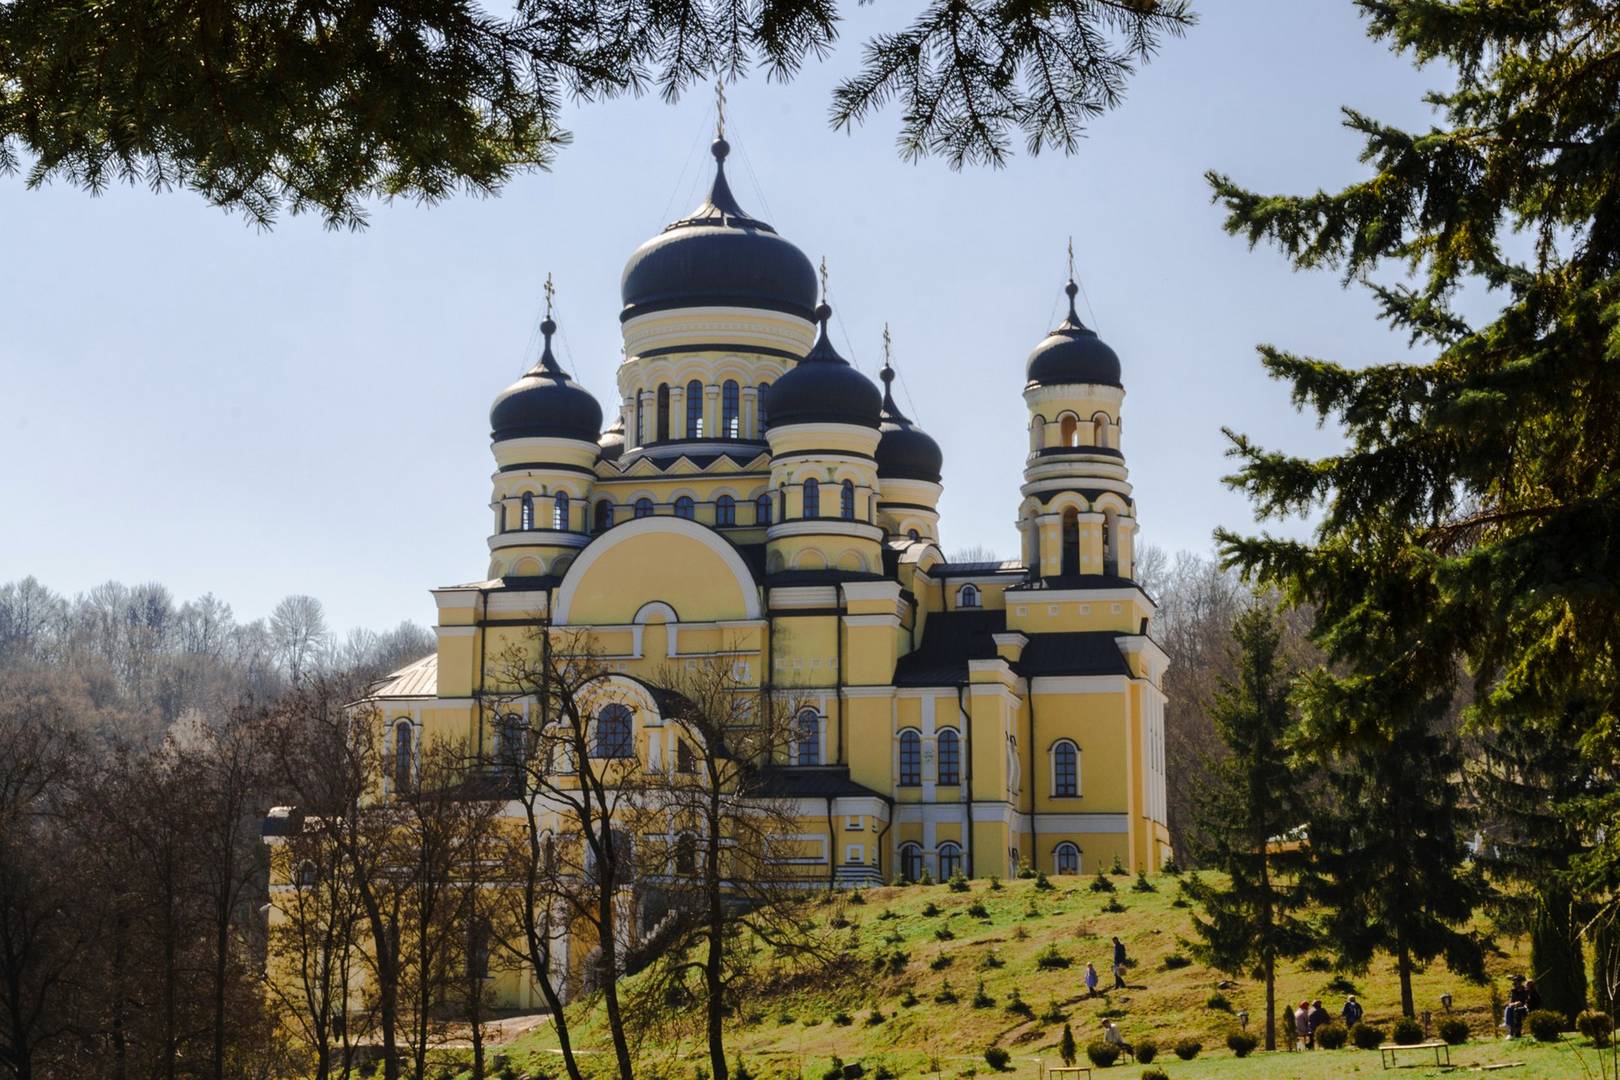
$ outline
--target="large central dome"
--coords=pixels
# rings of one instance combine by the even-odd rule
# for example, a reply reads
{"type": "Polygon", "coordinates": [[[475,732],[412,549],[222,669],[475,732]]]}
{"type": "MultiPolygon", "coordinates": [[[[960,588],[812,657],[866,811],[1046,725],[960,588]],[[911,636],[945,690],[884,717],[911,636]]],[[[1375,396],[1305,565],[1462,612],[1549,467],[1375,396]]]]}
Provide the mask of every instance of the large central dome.
{"type": "Polygon", "coordinates": [[[707,200],[686,217],[669,225],[663,232],[640,246],[628,260],[621,281],[623,308],[620,321],[662,310],[696,307],[744,307],[783,312],[813,322],[817,296],[816,273],[810,261],[796,246],[779,236],[769,224],[750,216],[737,205],[723,171],[730,144],[718,138],[711,147],[718,166],[707,200]]]}

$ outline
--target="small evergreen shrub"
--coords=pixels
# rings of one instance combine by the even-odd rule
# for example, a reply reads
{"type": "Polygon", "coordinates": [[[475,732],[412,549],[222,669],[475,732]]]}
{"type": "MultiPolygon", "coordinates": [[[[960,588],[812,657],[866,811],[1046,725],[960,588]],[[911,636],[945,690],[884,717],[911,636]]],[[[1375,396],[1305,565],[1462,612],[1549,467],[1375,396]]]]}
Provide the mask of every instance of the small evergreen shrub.
{"type": "Polygon", "coordinates": [[[756,1080],[755,1076],[747,1067],[743,1060],[739,1055],[731,1072],[732,1080],[756,1080]]]}
{"type": "Polygon", "coordinates": [[[970,1003],[972,1007],[981,1009],[993,1007],[996,999],[987,993],[983,980],[979,979],[973,998],[970,1003]]]}
{"type": "Polygon", "coordinates": [[[1156,887],[1149,880],[1144,873],[1139,872],[1136,880],[1132,886],[1132,891],[1139,893],[1153,893],[1157,891],[1156,887]]]}
{"type": "Polygon", "coordinates": [[[1168,1074],[1159,1068],[1148,1068],[1143,1070],[1141,1076],[1141,1080],[1169,1080],[1168,1074]]]}
{"type": "Polygon", "coordinates": [[[1057,949],[1055,945],[1049,945],[1036,956],[1036,967],[1041,970],[1051,970],[1066,969],[1070,967],[1072,962],[1071,958],[1057,949]]]}
{"type": "Polygon", "coordinates": [[[1181,872],[1179,865],[1173,855],[1166,859],[1161,868],[1163,873],[1172,876],[1179,876],[1181,872]]]}
{"type": "Polygon", "coordinates": [[[1017,873],[1018,879],[1030,879],[1036,877],[1036,872],[1027,861],[1020,861],[1019,867],[1017,873]]]}
{"type": "Polygon", "coordinates": [[[1253,1034],[1240,1028],[1236,1028],[1229,1031],[1226,1037],[1226,1045],[1239,1058],[1247,1057],[1255,1048],[1258,1042],[1257,1037],[1253,1034]]]}
{"type": "Polygon", "coordinates": [[[849,894],[849,903],[855,905],[865,905],[867,902],[864,896],[864,890],[860,888],[856,888],[849,894]]]}
{"type": "MultiPolygon", "coordinates": [[[[1337,1050],[1344,1046],[1348,1038],[1348,1031],[1343,1025],[1333,1021],[1316,1029],[1315,1038],[1318,1045],[1327,1050],[1337,1050]]],[[[1287,1041],[1292,1041],[1294,1034],[1290,1031],[1287,1035],[1287,1041]]]]}
{"type": "Polygon", "coordinates": [[[984,969],[998,969],[1005,966],[1005,960],[996,952],[993,950],[988,952],[981,958],[980,967],[984,969]]]}
{"type": "Polygon", "coordinates": [[[886,968],[892,974],[897,974],[904,970],[909,961],[909,953],[896,949],[886,955],[878,957],[882,962],[881,966],[886,968]]]}
{"type": "Polygon", "coordinates": [[[935,929],[934,936],[937,940],[944,941],[954,940],[955,935],[949,926],[941,926],[935,929]]]}
{"type": "Polygon", "coordinates": [[[1065,1021],[1066,1017],[1055,999],[1049,999],[1048,1005],[1039,1018],[1043,1023],[1054,1024],[1065,1021]]]}
{"type": "Polygon", "coordinates": [[[778,1015],[778,1023],[782,1025],[787,1025],[796,1023],[797,1019],[794,1013],[784,1011],[778,1015]]]}
{"type": "Polygon", "coordinates": [[[944,953],[940,953],[931,960],[929,966],[932,971],[939,971],[950,966],[954,962],[954,958],[948,954],[944,953]]]}
{"type": "Polygon", "coordinates": [[[979,901],[975,901],[967,907],[966,912],[971,917],[982,919],[989,919],[990,915],[984,903],[979,901]]]}
{"type": "Polygon", "coordinates": [[[1101,910],[1107,913],[1117,913],[1124,912],[1127,908],[1115,897],[1110,897],[1109,901],[1103,906],[1101,910]]]}
{"type": "Polygon", "coordinates": [[[900,1006],[908,1008],[915,1007],[920,1003],[914,992],[909,986],[903,992],[900,999],[900,1006]]]}
{"type": "Polygon", "coordinates": [[[1219,1011],[1228,1012],[1232,1012],[1232,1007],[1228,998],[1222,993],[1218,991],[1209,996],[1206,1002],[1206,1008],[1219,1011]]]}
{"type": "Polygon", "coordinates": [[[1470,1032],[1466,1022],[1459,1018],[1450,1018],[1441,1021],[1438,1027],[1438,1033],[1445,1042],[1451,1045],[1459,1045],[1464,1043],[1468,1040],[1470,1032]]]}
{"type": "Polygon", "coordinates": [[[1143,1037],[1134,1044],[1134,1056],[1139,1064],[1150,1064],[1156,1056],[1158,1048],[1155,1040],[1149,1037],[1143,1037]]]}
{"type": "Polygon", "coordinates": [[[1037,919],[1041,917],[1041,912],[1032,900],[1027,904],[1023,914],[1023,918],[1028,919],[1037,919]]]}
{"type": "Polygon", "coordinates": [[[1117,1060],[1121,1053],[1120,1047],[1099,1039],[1089,1043],[1086,1049],[1088,1059],[1097,1067],[1104,1068],[1112,1066],[1117,1060]]]}
{"type": "Polygon", "coordinates": [[[1071,1025],[1065,1022],[1058,1049],[1059,1054],[1066,1066],[1073,1066],[1078,1055],[1078,1050],[1071,1025]]]}
{"type": "Polygon", "coordinates": [[[1373,1024],[1363,1021],[1354,1025],[1349,1032],[1351,1040],[1357,1048],[1365,1050],[1376,1049],[1387,1040],[1385,1030],[1373,1024]]]}
{"type": "Polygon", "coordinates": [[[1344,974],[1338,974],[1328,981],[1326,988],[1330,993],[1341,994],[1354,994],[1359,992],[1354,982],[1344,974]]]}
{"type": "Polygon", "coordinates": [[[832,1023],[837,1026],[850,1026],[853,1022],[849,1014],[842,1010],[837,1010],[832,1017],[832,1023]]]}
{"type": "Polygon", "coordinates": [[[1184,1061],[1194,1059],[1202,1049],[1202,1043],[1192,1037],[1185,1037],[1177,1041],[1173,1049],[1177,1057],[1184,1061]]]}
{"type": "Polygon", "coordinates": [[[1034,875],[1034,889],[1041,891],[1052,891],[1055,887],[1043,871],[1037,871],[1034,875]]]}
{"type": "Polygon", "coordinates": [[[1001,880],[996,876],[992,875],[989,879],[988,887],[990,891],[1002,891],[1003,887],[1001,880]]]}
{"type": "Polygon", "coordinates": [[[1021,998],[1020,992],[1015,987],[1004,1007],[1007,1012],[1029,1019],[1034,1017],[1033,1008],[1021,998]]]}
{"type": "Polygon", "coordinates": [[[1109,1007],[1098,1012],[1098,1019],[1117,1019],[1125,1016],[1125,1010],[1117,1007],[1109,1007]]]}
{"type": "Polygon", "coordinates": [[[1424,1030],[1421,1024],[1414,1019],[1403,1017],[1395,1022],[1392,1031],[1393,1041],[1401,1045],[1412,1045],[1424,1041],[1424,1030]]]}
{"type": "Polygon", "coordinates": [[[1123,864],[1119,855],[1115,853],[1109,872],[1112,876],[1125,876],[1127,872],[1123,864]]]}
{"type": "Polygon", "coordinates": [[[922,909],[921,914],[926,917],[934,917],[941,914],[941,910],[935,902],[929,901],[922,909]]]}
{"type": "Polygon", "coordinates": [[[921,876],[917,884],[924,886],[931,886],[935,883],[928,868],[924,866],[921,876]]]}
{"type": "Polygon", "coordinates": [[[1167,971],[1179,969],[1191,966],[1192,960],[1184,954],[1178,952],[1167,955],[1162,962],[1162,968],[1167,971]]]}
{"type": "Polygon", "coordinates": [[[960,870],[956,870],[948,880],[947,884],[951,892],[968,892],[970,888],[969,881],[960,870]]]}
{"type": "Polygon", "coordinates": [[[1306,958],[1303,965],[1306,970],[1316,972],[1326,972],[1332,970],[1332,960],[1324,954],[1312,954],[1306,958]]]}
{"type": "Polygon", "coordinates": [[[904,941],[904,937],[895,930],[886,931],[881,940],[884,944],[891,945],[896,945],[900,944],[904,941]]]}
{"type": "Polygon", "coordinates": [[[1531,1012],[1526,1019],[1527,1025],[1537,1042],[1557,1042],[1569,1022],[1564,1014],[1551,1010],[1542,1009],[1531,1012]]]}
{"type": "Polygon", "coordinates": [[[1011,1058],[1010,1050],[997,1046],[991,1046],[985,1050],[984,1057],[987,1064],[995,1071],[1004,1071],[1008,1068],[1011,1058]]]}
{"type": "Polygon", "coordinates": [[[843,1080],[844,1072],[844,1064],[841,1058],[835,1055],[832,1059],[830,1066],[822,1075],[822,1080],[843,1080]]]}
{"type": "Polygon", "coordinates": [[[1028,939],[1029,935],[1027,928],[1022,925],[1018,925],[1014,927],[1013,934],[1015,940],[1023,941],[1028,939]]]}
{"type": "Polygon", "coordinates": [[[1613,1019],[1608,1013],[1595,1010],[1588,1010],[1579,1014],[1576,1019],[1576,1030],[1589,1039],[1595,1047],[1607,1047],[1612,1040],[1615,1025],[1613,1019]]]}
{"type": "Polygon", "coordinates": [[[1115,892],[1115,885],[1099,870],[1096,876],[1090,884],[1090,891],[1100,893],[1111,893],[1115,892]]]}
{"type": "Polygon", "coordinates": [[[953,1004],[957,1003],[959,999],[950,982],[946,980],[939,991],[935,994],[933,999],[936,1003],[943,1004],[953,1004]]]}
{"type": "Polygon", "coordinates": [[[899,917],[895,912],[889,909],[885,909],[878,914],[877,919],[881,921],[892,920],[899,917]]]}
{"type": "Polygon", "coordinates": [[[841,911],[833,915],[829,920],[829,924],[832,928],[839,929],[844,929],[850,927],[851,923],[841,911]]]}
{"type": "Polygon", "coordinates": [[[873,1080],[898,1080],[898,1074],[886,1063],[879,1063],[873,1073],[873,1080]]]}
{"type": "Polygon", "coordinates": [[[1184,909],[1190,906],[1188,901],[1184,897],[1178,896],[1171,902],[1170,907],[1184,909]]]}

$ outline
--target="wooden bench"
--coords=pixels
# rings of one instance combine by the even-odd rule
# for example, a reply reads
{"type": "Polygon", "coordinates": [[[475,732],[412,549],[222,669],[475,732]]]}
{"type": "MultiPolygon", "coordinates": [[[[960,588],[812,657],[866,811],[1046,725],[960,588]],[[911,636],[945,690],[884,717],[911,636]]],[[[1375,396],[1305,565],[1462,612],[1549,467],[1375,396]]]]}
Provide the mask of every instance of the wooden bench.
{"type": "Polygon", "coordinates": [[[1382,1064],[1385,1069],[1394,1068],[1396,1052],[1404,1050],[1434,1050],[1436,1065],[1450,1067],[1449,1044],[1442,1040],[1429,1040],[1412,1044],[1384,1043],[1379,1046],[1382,1064]],[[1442,1052],[1445,1056],[1442,1063],[1442,1052]]]}
{"type": "Polygon", "coordinates": [[[1076,1078],[1083,1074],[1089,1080],[1092,1075],[1091,1067],[1074,1065],[1076,1066],[1061,1066],[1043,1067],[1043,1075],[1049,1078],[1061,1078],[1066,1076],[1076,1078]]]}

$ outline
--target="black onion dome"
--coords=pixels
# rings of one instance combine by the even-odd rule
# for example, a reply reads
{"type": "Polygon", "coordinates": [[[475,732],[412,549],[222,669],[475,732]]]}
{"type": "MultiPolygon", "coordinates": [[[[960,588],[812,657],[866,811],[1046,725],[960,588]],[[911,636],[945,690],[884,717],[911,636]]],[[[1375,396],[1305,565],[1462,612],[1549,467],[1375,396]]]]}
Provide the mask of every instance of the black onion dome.
{"type": "Polygon", "coordinates": [[[1079,288],[1071,279],[1065,290],[1069,298],[1069,310],[1067,318],[1031,351],[1027,364],[1027,379],[1029,385],[1053,385],[1085,383],[1121,386],[1121,366],[1117,353],[1079,320],[1075,307],[1075,298],[1079,288]]]}
{"type": "Polygon", "coordinates": [[[837,423],[879,428],[882,408],[881,396],[873,383],[838,354],[828,339],[827,322],[832,310],[824,302],[814,311],[820,326],[817,341],[806,356],[768,387],[766,409],[771,429],[798,423],[837,423]]]}
{"type": "Polygon", "coordinates": [[[943,455],[937,442],[902,413],[893,401],[892,394],[893,368],[886,362],[881,374],[884,386],[880,424],[881,435],[876,451],[877,471],[880,478],[911,479],[938,483],[941,478],[943,455]]]}
{"type": "Polygon", "coordinates": [[[551,340],[557,326],[549,317],[540,324],[545,344],[540,360],[516,382],[497,397],[489,413],[493,440],[499,440],[533,436],[563,438],[596,443],[601,429],[603,411],[592,395],[560,369],[552,352],[551,340]]]}
{"type": "Polygon", "coordinates": [[[688,216],[669,225],[663,232],[641,245],[628,260],[621,280],[622,321],[642,314],[676,308],[719,306],[755,308],[784,312],[810,321],[816,301],[816,273],[809,259],[795,246],[778,235],[772,226],[743,212],[731,192],[723,168],[730,144],[718,138],[711,147],[718,166],[708,198],[688,216]]]}
{"type": "Polygon", "coordinates": [[[615,461],[619,459],[624,449],[625,423],[621,413],[612,426],[602,433],[601,437],[597,440],[600,452],[600,459],[606,461],[615,461]]]}

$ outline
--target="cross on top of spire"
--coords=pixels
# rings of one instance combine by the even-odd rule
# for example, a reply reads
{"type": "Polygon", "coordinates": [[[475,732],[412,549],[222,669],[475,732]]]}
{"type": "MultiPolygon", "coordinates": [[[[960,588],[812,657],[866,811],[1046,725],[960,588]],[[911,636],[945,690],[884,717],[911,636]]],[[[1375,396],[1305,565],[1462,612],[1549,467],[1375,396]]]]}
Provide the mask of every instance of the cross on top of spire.
{"type": "Polygon", "coordinates": [[[551,274],[549,271],[543,287],[545,298],[545,317],[549,320],[553,318],[553,312],[555,288],[551,274]]]}
{"type": "Polygon", "coordinates": [[[725,137],[725,113],[726,99],[723,78],[718,78],[715,85],[716,97],[716,138],[722,141],[725,137]]]}
{"type": "Polygon", "coordinates": [[[884,367],[887,371],[891,366],[891,352],[892,340],[889,325],[885,322],[882,337],[883,345],[884,367]]]}
{"type": "Polygon", "coordinates": [[[821,259],[818,273],[819,273],[821,292],[821,298],[823,303],[827,301],[828,270],[827,261],[824,254],[821,259]]]}
{"type": "Polygon", "coordinates": [[[1069,236],[1067,246],[1067,255],[1068,277],[1072,282],[1075,278],[1075,273],[1074,252],[1072,236],[1069,236]]]}

